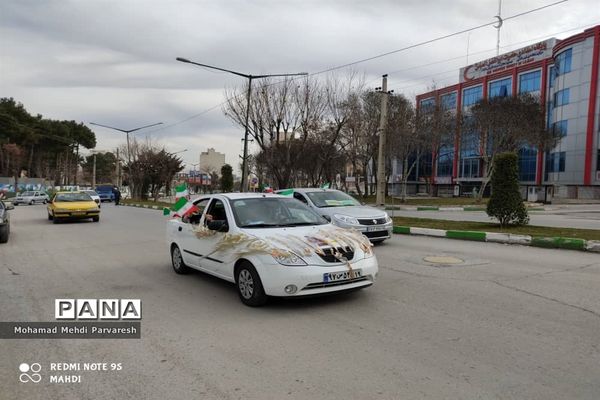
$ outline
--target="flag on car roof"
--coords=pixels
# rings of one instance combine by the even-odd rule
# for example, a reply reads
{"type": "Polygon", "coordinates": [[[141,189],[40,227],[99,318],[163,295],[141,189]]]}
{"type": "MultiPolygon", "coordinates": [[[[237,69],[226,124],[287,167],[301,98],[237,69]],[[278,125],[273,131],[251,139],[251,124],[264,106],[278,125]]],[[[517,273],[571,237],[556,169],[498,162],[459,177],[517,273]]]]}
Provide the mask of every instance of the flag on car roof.
{"type": "Polygon", "coordinates": [[[330,187],[330,183],[328,182],[326,183],[323,184],[323,186],[322,184],[320,188],[323,189],[329,189],[330,187]]]}
{"type": "Polygon", "coordinates": [[[278,192],[279,195],[286,196],[292,196],[293,194],[293,189],[286,189],[278,192]]]}
{"type": "Polygon", "coordinates": [[[176,199],[182,198],[183,197],[187,197],[189,194],[186,183],[184,183],[175,187],[176,194],[175,195],[176,199]]]}

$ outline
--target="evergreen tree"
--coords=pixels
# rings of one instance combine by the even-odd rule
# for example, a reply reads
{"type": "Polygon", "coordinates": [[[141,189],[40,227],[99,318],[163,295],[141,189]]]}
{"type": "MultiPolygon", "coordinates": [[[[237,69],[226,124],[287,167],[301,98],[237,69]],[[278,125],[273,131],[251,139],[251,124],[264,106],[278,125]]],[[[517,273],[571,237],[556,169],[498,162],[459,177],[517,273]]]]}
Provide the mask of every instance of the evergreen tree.
{"type": "Polygon", "coordinates": [[[232,167],[228,164],[226,164],[222,166],[221,171],[221,177],[220,181],[221,187],[221,191],[225,193],[230,192],[233,190],[233,180],[232,167]]]}
{"type": "Polygon", "coordinates": [[[492,194],[487,206],[487,214],[499,220],[501,228],[511,224],[516,225],[524,225],[529,222],[529,218],[519,190],[518,179],[518,157],[516,153],[508,152],[499,154],[495,157],[491,180],[492,194]]]}

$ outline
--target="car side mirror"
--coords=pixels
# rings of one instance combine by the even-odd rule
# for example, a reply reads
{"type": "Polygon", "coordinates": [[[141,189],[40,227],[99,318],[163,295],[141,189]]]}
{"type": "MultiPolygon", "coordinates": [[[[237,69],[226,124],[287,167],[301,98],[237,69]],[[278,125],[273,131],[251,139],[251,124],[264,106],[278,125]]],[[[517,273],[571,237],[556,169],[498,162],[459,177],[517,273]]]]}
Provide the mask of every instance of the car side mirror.
{"type": "Polygon", "coordinates": [[[331,222],[331,217],[328,215],[323,215],[323,219],[324,218],[329,222],[331,222]]]}
{"type": "Polygon", "coordinates": [[[12,202],[6,202],[4,203],[7,210],[13,210],[14,208],[14,206],[12,202]]]}

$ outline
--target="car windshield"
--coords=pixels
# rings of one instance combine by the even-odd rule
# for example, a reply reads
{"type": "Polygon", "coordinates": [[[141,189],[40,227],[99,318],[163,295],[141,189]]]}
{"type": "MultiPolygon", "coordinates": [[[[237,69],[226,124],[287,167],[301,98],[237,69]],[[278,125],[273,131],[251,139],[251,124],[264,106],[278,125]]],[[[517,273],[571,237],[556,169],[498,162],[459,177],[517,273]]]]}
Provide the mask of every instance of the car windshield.
{"type": "Polygon", "coordinates": [[[55,202],[69,202],[88,201],[92,201],[91,197],[87,194],[82,192],[77,192],[79,193],[60,193],[56,195],[55,202]]]}
{"type": "Polygon", "coordinates": [[[331,207],[354,206],[359,206],[361,205],[357,200],[343,192],[335,190],[329,191],[323,191],[307,192],[306,194],[315,205],[315,206],[320,208],[331,207]]]}
{"type": "Polygon", "coordinates": [[[242,228],[260,228],[283,227],[317,225],[327,224],[328,222],[302,203],[292,198],[251,198],[232,200],[230,202],[237,225],[242,228]]]}
{"type": "Polygon", "coordinates": [[[34,196],[34,192],[30,191],[25,191],[27,192],[24,192],[20,195],[23,196],[34,196]]]}

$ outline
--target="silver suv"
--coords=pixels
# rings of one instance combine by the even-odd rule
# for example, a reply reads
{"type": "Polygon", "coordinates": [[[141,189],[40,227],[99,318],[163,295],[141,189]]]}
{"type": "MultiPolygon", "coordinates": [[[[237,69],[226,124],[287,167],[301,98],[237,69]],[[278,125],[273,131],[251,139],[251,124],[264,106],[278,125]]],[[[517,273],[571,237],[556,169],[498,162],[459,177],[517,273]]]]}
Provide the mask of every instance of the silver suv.
{"type": "Polygon", "coordinates": [[[42,203],[45,204],[49,201],[49,196],[45,192],[41,191],[27,191],[20,194],[12,200],[12,201],[15,206],[21,204],[28,204],[30,205],[42,203]]]}
{"type": "MultiPolygon", "coordinates": [[[[357,200],[345,193],[338,190],[329,189],[307,188],[293,188],[293,197],[301,201],[313,209],[313,210],[327,219],[333,224],[345,228],[351,228],[360,231],[373,243],[381,242],[391,237],[393,228],[393,224],[391,219],[385,211],[376,208],[363,205],[357,200]]],[[[287,194],[291,189],[281,190],[275,192],[280,194],[284,193],[287,194]]]]}

